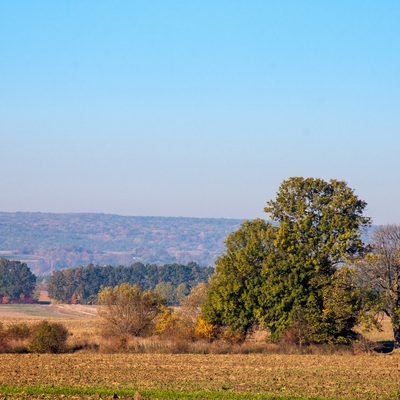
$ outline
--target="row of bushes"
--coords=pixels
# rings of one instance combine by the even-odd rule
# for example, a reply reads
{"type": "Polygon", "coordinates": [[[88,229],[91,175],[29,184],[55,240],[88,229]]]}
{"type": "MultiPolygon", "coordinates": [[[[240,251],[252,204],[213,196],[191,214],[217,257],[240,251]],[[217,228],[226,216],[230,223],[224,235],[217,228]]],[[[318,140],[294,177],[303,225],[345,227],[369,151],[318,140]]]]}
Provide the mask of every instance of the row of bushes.
{"type": "MultiPolygon", "coordinates": [[[[75,336],[66,342],[70,335],[63,324],[45,321],[30,325],[23,323],[17,323],[6,326],[0,324],[0,352],[18,352],[53,353],[70,352],[78,350],[113,352],[117,351],[137,353],[147,352],[176,353],[235,353],[296,351],[309,352],[312,347],[302,345],[296,329],[288,329],[278,343],[271,343],[268,332],[257,325],[253,326],[252,334],[242,335],[231,328],[212,325],[201,317],[201,308],[207,292],[207,284],[201,283],[193,288],[190,294],[184,298],[179,308],[168,307],[159,293],[148,290],[144,291],[137,285],[132,286],[126,283],[112,288],[104,288],[99,295],[100,307],[98,311],[99,318],[95,335],[75,336]]],[[[377,346],[360,336],[347,351],[371,351],[377,346]]],[[[332,345],[323,350],[337,351],[339,347],[332,345]]]]}
{"type": "Polygon", "coordinates": [[[44,321],[30,326],[25,323],[17,323],[7,326],[0,324],[0,353],[56,353],[71,352],[79,350],[107,353],[149,353],[182,354],[186,353],[197,354],[248,354],[252,353],[275,354],[331,354],[335,353],[358,354],[377,350],[377,343],[361,338],[350,346],[324,345],[299,346],[288,338],[283,339],[280,343],[272,343],[264,338],[260,340],[249,338],[242,342],[235,341],[228,335],[222,335],[217,339],[210,341],[200,337],[192,325],[188,324],[188,320],[180,315],[172,316],[173,324],[168,324],[170,329],[163,329],[166,325],[162,324],[161,331],[154,335],[147,337],[134,337],[130,335],[93,337],[89,336],[82,339],[77,338],[71,342],[67,340],[70,334],[63,324],[44,321]]]}
{"type": "Polygon", "coordinates": [[[0,352],[4,353],[8,352],[27,353],[60,353],[66,351],[66,342],[69,334],[68,331],[63,324],[57,323],[51,323],[45,320],[30,326],[25,323],[17,323],[6,326],[0,323],[0,352]]]}

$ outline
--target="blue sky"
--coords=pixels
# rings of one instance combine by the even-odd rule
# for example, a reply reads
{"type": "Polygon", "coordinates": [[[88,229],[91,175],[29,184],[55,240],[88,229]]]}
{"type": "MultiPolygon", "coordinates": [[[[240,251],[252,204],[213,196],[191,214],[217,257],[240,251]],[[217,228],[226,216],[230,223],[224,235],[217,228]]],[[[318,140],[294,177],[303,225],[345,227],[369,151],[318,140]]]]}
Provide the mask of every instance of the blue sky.
{"type": "Polygon", "coordinates": [[[366,213],[377,223],[400,223],[400,39],[400,2],[396,1],[155,1],[43,1],[19,1],[0,2],[0,180],[1,184],[0,211],[93,212],[139,215],[241,218],[268,217],[262,212],[266,202],[274,197],[281,181],[292,176],[344,179],[368,205],[366,213]]]}

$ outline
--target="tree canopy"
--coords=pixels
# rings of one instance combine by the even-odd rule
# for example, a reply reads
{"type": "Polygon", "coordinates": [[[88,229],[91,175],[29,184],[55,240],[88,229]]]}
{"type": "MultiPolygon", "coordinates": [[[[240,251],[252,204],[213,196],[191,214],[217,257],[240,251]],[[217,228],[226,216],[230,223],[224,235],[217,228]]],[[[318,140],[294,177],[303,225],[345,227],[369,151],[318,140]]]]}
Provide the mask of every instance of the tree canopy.
{"type": "Polygon", "coordinates": [[[36,281],[36,277],[30,270],[27,265],[27,264],[16,261],[0,258],[0,303],[5,301],[18,302],[22,302],[31,301],[35,287],[36,281]]]}
{"type": "Polygon", "coordinates": [[[358,198],[345,182],[334,180],[327,182],[321,179],[295,177],[282,182],[275,199],[268,202],[265,210],[278,225],[274,226],[261,220],[245,222],[240,229],[229,236],[226,241],[226,253],[217,260],[215,273],[212,277],[207,299],[202,316],[211,323],[229,328],[245,335],[257,321],[270,330],[272,339],[278,340],[288,328],[298,332],[299,341],[320,342],[347,342],[355,335],[352,330],[362,306],[357,299],[357,293],[351,282],[352,273],[340,267],[362,250],[361,228],[370,225],[370,219],[362,215],[367,203],[358,198]],[[347,293],[338,303],[339,293],[347,293]],[[344,303],[348,312],[342,313],[344,303]]]}
{"type": "MultiPolygon", "coordinates": [[[[299,315],[307,321],[308,335],[312,341],[329,341],[329,329],[332,333],[332,340],[337,341],[343,340],[351,334],[348,327],[342,332],[338,332],[334,318],[329,322],[325,319],[327,302],[326,297],[326,288],[332,287],[338,271],[337,266],[345,263],[358,254],[364,247],[361,238],[361,228],[370,225],[370,218],[362,216],[367,203],[358,198],[345,182],[336,180],[325,181],[321,179],[293,177],[283,182],[278,191],[275,201],[269,201],[264,210],[270,214],[271,218],[279,223],[274,245],[280,250],[282,257],[278,267],[278,273],[274,270],[267,276],[261,319],[271,330],[274,335],[279,337],[293,322],[293,318],[299,315]]],[[[354,320],[351,312],[349,316],[350,321],[354,320]]]]}
{"type": "Polygon", "coordinates": [[[176,264],[167,264],[160,266],[154,264],[146,265],[139,263],[134,263],[128,267],[120,266],[116,267],[108,266],[101,266],[90,264],[85,267],[74,268],[70,268],[54,272],[50,278],[48,286],[49,295],[51,298],[61,302],[68,303],[75,302],[85,304],[95,303],[100,290],[105,287],[113,287],[124,283],[128,283],[132,285],[137,284],[144,290],[153,290],[158,286],[159,291],[165,296],[168,288],[170,292],[168,299],[170,303],[179,303],[178,297],[182,295],[181,291],[185,292],[199,283],[207,281],[214,269],[210,267],[202,267],[193,262],[186,265],[176,264]],[[186,283],[186,288],[179,287],[182,283],[186,283]]]}
{"type": "Polygon", "coordinates": [[[211,278],[206,302],[203,307],[203,317],[214,324],[227,327],[243,335],[254,325],[257,317],[256,312],[260,306],[260,299],[264,282],[263,276],[268,264],[273,265],[277,258],[276,251],[273,243],[276,232],[276,228],[260,219],[252,221],[245,221],[239,229],[228,236],[225,243],[226,247],[226,253],[217,259],[215,271],[211,278]]]}

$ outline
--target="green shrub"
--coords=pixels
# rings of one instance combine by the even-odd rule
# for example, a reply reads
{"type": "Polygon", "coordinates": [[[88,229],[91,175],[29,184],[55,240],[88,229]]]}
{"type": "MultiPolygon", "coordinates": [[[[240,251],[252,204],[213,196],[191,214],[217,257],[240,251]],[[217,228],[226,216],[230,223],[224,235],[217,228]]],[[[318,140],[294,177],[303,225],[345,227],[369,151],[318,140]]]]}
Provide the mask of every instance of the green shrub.
{"type": "Polygon", "coordinates": [[[23,340],[29,338],[31,334],[31,328],[25,323],[16,323],[7,327],[7,335],[10,339],[17,340],[23,340]]]}
{"type": "Polygon", "coordinates": [[[66,350],[66,342],[68,335],[68,331],[65,326],[59,323],[50,323],[47,321],[43,321],[33,326],[32,333],[32,340],[28,348],[30,352],[41,353],[60,353],[66,350]]]}

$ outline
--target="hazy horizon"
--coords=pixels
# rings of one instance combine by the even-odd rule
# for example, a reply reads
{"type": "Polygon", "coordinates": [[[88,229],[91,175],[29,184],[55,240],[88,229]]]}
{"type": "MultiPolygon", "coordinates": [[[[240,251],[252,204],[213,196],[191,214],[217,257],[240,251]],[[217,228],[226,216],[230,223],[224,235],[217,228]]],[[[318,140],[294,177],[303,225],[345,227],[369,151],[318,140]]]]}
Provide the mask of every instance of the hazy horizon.
{"type": "Polygon", "coordinates": [[[344,180],[368,206],[364,214],[372,218],[374,224],[400,223],[400,187],[398,183],[400,136],[400,3],[386,0],[380,2],[339,0],[334,2],[304,1],[199,1],[186,2],[96,1],[76,2],[43,0],[39,2],[20,1],[0,3],[0,73],[2,85],[0,100],[0,181],[3,187],[0,209],[5,212],[100,213],[133,216],[252,219],[258,217],[269,219],[263,210],[268,200],[273,199],[281,182],[293,176],[344,180]]]}
{"type": "Polygon", "coordinates": [[[0,210],[0,213],[15,214],[21,213],[34,214],[67,215],[91,214],[98,215],[106,215],[119,217],[136,218],[173,218],[196,219],[218,219],[245,220],[248,218],[236,218],[214,217],[205,217],[187,216],[183,216],[153,215],[130,215],[113,213],[95,212],[84,212],[86,211],[80,212],[79,211],[73,212],[58,212],[36,211],[19,211],[21,210],[13,211],[8,211],[0,210]]]}

